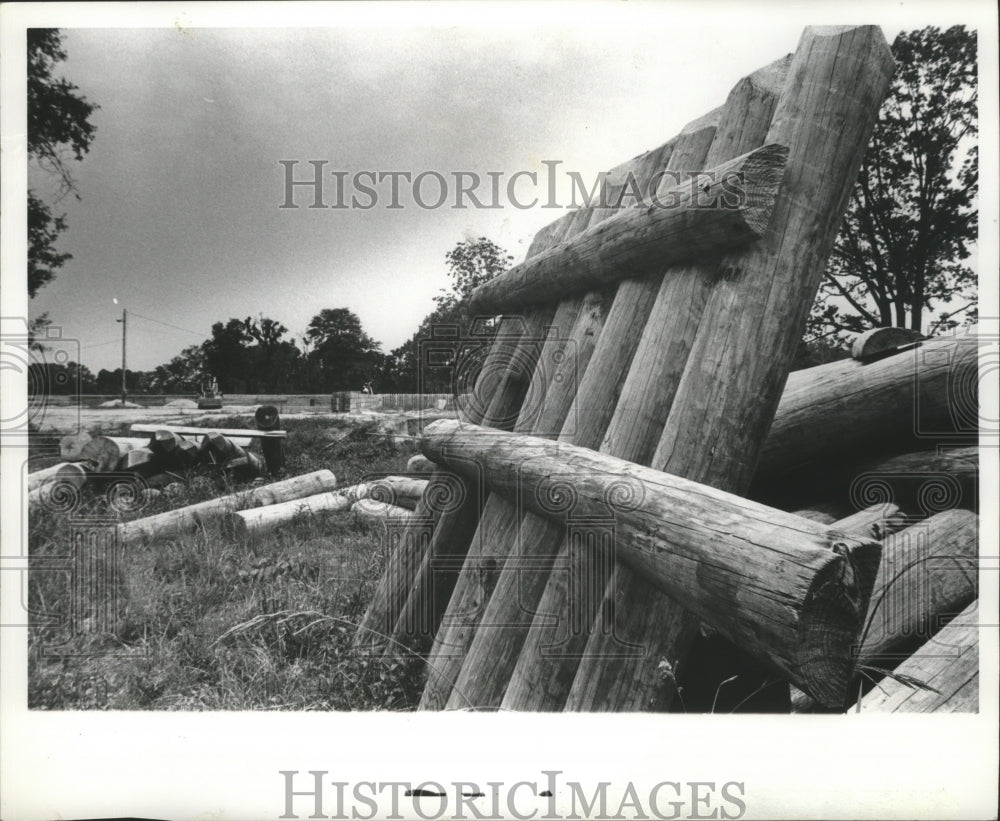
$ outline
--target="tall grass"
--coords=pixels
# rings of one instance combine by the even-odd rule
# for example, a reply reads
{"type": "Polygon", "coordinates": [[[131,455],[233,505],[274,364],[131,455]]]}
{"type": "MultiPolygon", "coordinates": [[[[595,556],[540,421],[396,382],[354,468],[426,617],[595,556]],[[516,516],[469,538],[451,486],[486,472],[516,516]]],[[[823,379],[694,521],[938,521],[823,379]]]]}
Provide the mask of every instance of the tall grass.
{"type": "MultiPolygon", "coordinates": [[[[29,707],[42,709],[321,710],[409,709],[418,701],[422,674],[418,659],[388,660],[352,651],[353,626],[361,616],[385,564],[386,548],[381,533],[354,522],[349,512],[300,519],[266,538],[237,538],[211,526],[194,534],[119,551],[117,567],[104,568],[113,596],[112,619],[84,606],[76,625],[69,625],[71,585],[69,572],[51,568],[65,565],[82,516],[90,529],[199,501],[233,489],[225,477],[201,468],[184,475],[176,489],[130,511],[117,510],[99,496],[84,499],[72,512],[32,511],[29,521],[29,548],[33,563],[29,581],[29,707]]],[[[376,475],[401,472],[413,448],[400,447],[368,428],[349,429],[326,420],[287,420],[286,473],[291,476],[321,468],[333,469],[342,487],[376,475]]],[[[244,427],[244,419],[212,420],[218,426],[244,427]]]]}

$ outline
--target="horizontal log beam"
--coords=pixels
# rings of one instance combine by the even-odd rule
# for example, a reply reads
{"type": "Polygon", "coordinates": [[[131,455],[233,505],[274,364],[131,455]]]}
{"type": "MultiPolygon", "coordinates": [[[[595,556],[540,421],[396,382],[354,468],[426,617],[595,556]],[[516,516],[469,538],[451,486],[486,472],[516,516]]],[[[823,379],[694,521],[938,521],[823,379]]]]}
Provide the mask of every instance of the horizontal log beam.
{"type": "Polygon", "coordinates": [[[229,437],[260,438],[287,438],[287,432],[282,430],[262,431],[250,429],[237,429],[187,426],[133,423],[130,429],[136,433],[154,433],[159,430],[168,430],[184,436],[205,436],[213,432],[229,437]]]}
{"type": "Polygon", "coordinates": [[[442,419],[426,428],[420,446],[427,457],[460,473],[479,467],[489,488],[558,523],[613,518],[617,557],[740,646],[767,661],[773,668],[826,705],[843,705],[854,666],[852,650],[856,647],[881,552],[880,544],[677,477],[583,448],[442,419]]]}
{"type": "Polygon", "coordinates": [[[767,228],[788,155],[787,147],[771,143],[704,172],[696,178],[661,188],[653,202],[626,209],[549,250],[536,255],[476,289],[470,299],[471,311],[497,314],[517,310],[534,303],[557,302],[567,297],[603,288],[625,279],[660,274],[671,266],[707,254],[713,255],[758,239],[767,228]]]}
{"type": "Polygon", "coordinates": [[[174,510],[124,523],[118,526],[119,543],[124,546],[139,544],[158,538],[170,538],[195,531],[199,528],[220,520],[229,512],[253,507],[273,504],[329,491],[336,490],[336,476],[330,471],[324,469],[260,487],[244,492],[231,494],[174,510]]]}

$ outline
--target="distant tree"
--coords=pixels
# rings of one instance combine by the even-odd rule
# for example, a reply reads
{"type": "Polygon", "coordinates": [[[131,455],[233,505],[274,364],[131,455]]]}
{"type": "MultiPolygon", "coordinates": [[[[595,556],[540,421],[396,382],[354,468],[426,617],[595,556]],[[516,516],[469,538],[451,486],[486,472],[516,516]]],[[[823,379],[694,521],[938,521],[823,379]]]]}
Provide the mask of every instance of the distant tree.
{"type": "Polygon", "coordinates": [[[881,110],[807,329],[806,341],[855,333],[869,328],[894,325],[931,333],[977,318],[976,274],[964,263],[977,236],[977,185],[978,181],[976,33],[956,25],[945,31],[932,27],[900,34],[891,46],[897,63],[890,93],[881,110]]]}
{"type": "Polygon", "coordinates": [[[232,393],[251,393],[284,392],[295,388],[301,354],[294,342],[281,339],[288,329],[279,322],[262,315],[257,319],[247,317],[243,319],[230,318],[226,323],[218,322],[212,325],[212,337],[201,345],[203,360],[201,365],[204,378],[215,377],[222,391],[232,393]]]}
{"type": "Polygon", "coordinates": [[[202,343],[206,376],[216,377],[221,391],[231,393],[242,393],[248,390],[247,383],[251,370],[249,348],[253,338],[248,331],[244,320],[230,318],[224,325],[221,321],[213,324],[211,331],[211,338],[202,343]]]}
{"type": "MultiPolygon", "coordinates": [[[[58,184],[58,199],[70,192],[80,198],[67,164],[70,159],[81,160],[89,150],[96,131],[89,118],[97,106],[87,101],[76,86],[53,73],[57,64],[67,58],[58,29],[29,29],[27,33],[27,154],[42,169],[53,174],[58,184]]],[[[66,228],[65,215],[56,216],[33,190],[28,191],[28,293],[33,298],[38,290],[54,278],[56,272],[72,255],[55,250],[57,237],[66,228]]]]}
{"type": "Polygon", "coordinates": [[[363,329],[360,319],[347,308],[324,309],[312,318],[305,332],[310,348],[307,358],[310,373],[309,390],[314,392],[344,390],[360,390],[365,383],[378,377],[383,358],[380,349],[380,343],[371,338],[363,329]]]}
{"type": "Polygon", "coordinates": [[[33,393],[48,395],[72,395],[96,392],[97,381],[88,368],[74,361],[70,361],[63,364],[52,362],[35,362],[29,365],[28,384],[33,393]]]}
{"type": "Polygon", "coordinates": [[[151,378],[151,389],[156,393],[168,394],[177,393],[199,393],[206,375],[205,355],[201,345],[193,345],[186,348],[168,362],[155,368],[151,378]]]}
{"type": "Polygon", "coordinates": [[[452,388],[456,364],[463,358],[480,352],[490,337],[491,319],[473,315],[467,308],[467,299],[476,287],[506,271],[514,257],[486,237],[458,242],[445,256],[451,286],[434,298],[436,307],[421,323],[414,335],[387,358],[385,368],[387,379],[396,391],[411,392],[421,389],[428,392],[449,392],[452,388]],[[446,326],[455,326],[460,337],[453,346],[452,355],[433,366],[420,361],[421,342],[429,341],[446,326]]]}

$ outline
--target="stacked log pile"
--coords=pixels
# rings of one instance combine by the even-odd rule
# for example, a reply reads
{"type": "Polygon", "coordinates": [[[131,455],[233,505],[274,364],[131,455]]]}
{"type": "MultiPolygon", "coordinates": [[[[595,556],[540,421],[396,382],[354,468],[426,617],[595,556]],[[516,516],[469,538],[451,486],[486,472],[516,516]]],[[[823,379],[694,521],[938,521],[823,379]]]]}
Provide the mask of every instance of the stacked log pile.
{"type": "Polygon", "coordinates": [[[907,332],[881,331],[857,340],[852,359],[789,376],[788,369],[892,70],[892,59],[878,29],[861,27],[807,29],[794,56],[766,67],[738,83],[723,107],[688,125],[676,138],[612,172],[603,183],[612,207],[580,209],[539,232],[525,262],[478,290],[472,299],[481,311],[503,317],[461,423],[437,422],[424,431],[420,449],[436,466],[431,479],[451,473],[463,481],[463,503],[441,512],[425,492],[408,539],[401,540],[357,634],[357,647],[388,654],[405,645],[428,658],[423,709],[668,710],[682,686],[687,709],[790,710],[789,681],[824,709],[845,709],[859,676],[883,676],[896,622],[923,638],[977,592],[948,573],[879,575],[880,554],[892,568],[898,545],[924,537],[952,549],[954,538],[967,544],[976,502],[977,338],[928,340],[907,332]],[[753,214],[695,214],[681,192],[663,184],[664,173],[693,169],[739,170],[753,214]],[[679,204],[671,216],[647,206],[614,211],[625,178],[679,204]],[[893,603],[918,578],[929,586],[924,608],[893,603]],[[875,612],[890,614],[887,634],[872,626],[875,612]]]}
{"type": "Polygon", "coordinates": [[[161,488],[183,480],[192,469],[209,467],[222,471],[236,481],[249,481],[268,473],[275,476],[283,465],[282,442],[286,434],[266,419],[267,430],[220,429],[137,424],[132,426],[132,437],[93,435],[84,432],[65,436],[60,442],[60,463],[28,474],[29,506],[66,510],[68,504],[77,502],[85,492],[105,496],[110,500],[155,498],[161,488]],[[261,441],[266,463],[248,449],[254,440],[261,441]]]}

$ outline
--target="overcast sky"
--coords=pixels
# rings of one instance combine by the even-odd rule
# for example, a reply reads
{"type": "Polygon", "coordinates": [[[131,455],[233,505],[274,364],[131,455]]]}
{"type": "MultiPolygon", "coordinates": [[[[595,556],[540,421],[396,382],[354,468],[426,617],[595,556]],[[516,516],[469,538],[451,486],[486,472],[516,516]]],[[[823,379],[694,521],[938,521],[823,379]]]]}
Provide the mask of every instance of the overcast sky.
{"type": "MultiPolygon", "coordinates": [[[[43,311],[82,347],[81,360],[94,371],[120,365],[120,306],[129,309],[129,368],[150,369],[209,336],[212,322],[262,314],[281,321],[296,338],[320,309],[345,306],[358,313],[366,330],[388,351],[408,338],[432,306],[432,297],[447,284],[444,254],[461,239],[485,235],[521,259],[534,232],[564,211],[543,209],[545,160],[559,160],[557,202],[569,205],[568,170],[586,179],[670,138],[687,122],[721,103],[738,78],[796,48],[803,25],[801,15],[698,14],[696,6],[663,5],[622,12],[585,25],[571,13],[538,27],[513,7],[502,25],[290,28],[221,28],[87,29],[63,27],[68,58],[59,70],[101,109],[91,117],[98,130],[90,153],[72,168],[82,200],[62,200],[69,226],[58,245],[74,257],[30,304],[33,315],[43,311]],[[389,209],[389,181],[376,186],[381,199],[373,209],[310,209],[311,192],[296,190],[297,209],[286,209],[282,160],[298,160],[296,178],[311,177],[310,160],[326,160],[325,200],[337,200],[333,171],[379,171],[436,172],[445,175],[453,203],[455,171],[501,172],[501,209],[420,209],[403,181],[399,209],[389,209]],[[520,209],[507,202],[506,183],[519,170],[539,173],[539,207],[520,209]]],[[[438,185],[429,178],[422,189],[425,203],[437,199],[438,185]]],[[[533,198],[530,183],[516,188],[522,202],[533,198]]],[[[31,182],[45,191],[45,181],[32,174],[31,182]]],[[[890,42],[900,26],[885,25],[890,42]]],[[[485,181],[479,199],[491,197],[485,181]]]]}

